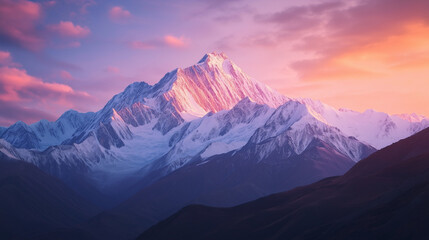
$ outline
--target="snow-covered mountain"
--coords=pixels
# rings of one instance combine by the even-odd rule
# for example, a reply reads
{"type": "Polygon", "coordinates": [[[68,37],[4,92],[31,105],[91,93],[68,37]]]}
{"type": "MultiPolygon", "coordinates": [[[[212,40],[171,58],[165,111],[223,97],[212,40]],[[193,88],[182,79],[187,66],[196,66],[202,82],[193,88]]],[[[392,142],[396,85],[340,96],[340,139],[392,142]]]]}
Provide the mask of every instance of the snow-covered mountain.
{"type": "Polygon", "coordinates": [[[0,138],[7,141],[17,148],[21,148],[43,150],[50,146],[59,145],[65,140],[70,138],[75,131],[89,122],[94,115],[94,113],[79,113],[73,110],[69,110],[62,115],[59,119],[54,122],[50,122],[46,120],[42,120],[34,124],[28,125],[23,122],[19,121],[11,126],[0,131],[0,138]]]}
{"type": "Polygon", "coordinates": [[[260,161],[269,161],[271,156],[280,156],[284,158],[300,156],[310,147],[316,147],[320,143],[342,158],[358,161],[376,148],[381,148],[429,126],[429,119],[420,116],[408,115],[395,116],[372,111],[361,113],[348,110],[339,110],[320,102],[308,99],[291,99],[278,93],[248,76],[237,66],[223,54],[211,53],[205,55],[197,64],[184,69],[178,68],[168,73],[154,86],[141,81],[129,85],[123,92],[116,95],[97,113],[78,113],[70,110],[54,122],[41,121],[31,125],[19,122],[1,131],[0,151],[10,157],[33,163],[45,171],[64,180],[71,185],[84,179],[103,191],[114,185],[126,183],[131,185],[146,178],[152,182],[178,169],[191,164],[204,163],[216,155],[237,152],[245,147],[249,158],[254,158],[260,161]]]}
{"type": "Polygon", "coordinates": [[[306,104],[314,116],[320,121],[332,126],[337,127],[340,131],[349,136],[352,136],[363,142],[367,143],[378,149],[383,148],[393,143],[410,136],[417,132],[418,132],[429,126],[429,119],[425,117],[413,114],[389,115],[385,113],[372,110],[367,110],[362,113],[346,109],[336,109],[319,101],[308,99],[297,99],[302,103],[306,104]]]}
{"type": "Polygon", "coordinates": [[[248,143],[254,145],[252,149],[252,153],[259,161],[267,158],[272,154],[285,146],[289,146],[289,152],[282,153],[288,157],[294,155],[299,155],[304,152],[311,143],[316,139],[324,142],[328,144],[340,154],[356,162],[365,157],[373,151],[372,147],[359,141],[355,137],[346,135],[337,128],[329,124],[318,119],[307,105],[296,101],[291,101],[279,107],[270,117],[263,126],[256,131],[248,143]]]}

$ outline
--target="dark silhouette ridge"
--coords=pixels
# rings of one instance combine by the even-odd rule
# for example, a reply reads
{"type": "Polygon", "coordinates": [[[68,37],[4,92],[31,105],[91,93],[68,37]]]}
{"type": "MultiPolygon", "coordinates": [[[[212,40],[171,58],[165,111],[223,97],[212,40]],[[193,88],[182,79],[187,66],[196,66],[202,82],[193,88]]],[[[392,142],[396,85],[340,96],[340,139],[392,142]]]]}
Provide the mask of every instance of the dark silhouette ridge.
{"type": "Polygon", "coordinates": [[[0,231],[2,239],[33,239],[47,232],[60,228],[67,229],[84,222],[99,211],[99,208],[86,201],[69,188],[59,180],[45,173],[33,165],[22,161],[11,160],[5,155],[0,152],[0,231]]]}

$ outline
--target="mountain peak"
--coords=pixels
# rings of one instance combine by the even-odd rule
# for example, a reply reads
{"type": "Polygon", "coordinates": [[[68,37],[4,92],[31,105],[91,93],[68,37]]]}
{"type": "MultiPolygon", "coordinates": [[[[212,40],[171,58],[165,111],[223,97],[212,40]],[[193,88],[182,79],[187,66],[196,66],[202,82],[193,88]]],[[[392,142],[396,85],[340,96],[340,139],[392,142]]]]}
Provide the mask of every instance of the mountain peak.
{"type": "Polygon", "coordinates": [[[75,110],[71,109],[65,112],[60,116],[58,120],[60,119],[69,118],[73,116],[75,116],[79,114],[80,113],[75,110]]]}
{"type": "Polygon", "coordinates": [[[424,117],[426,116],[415,114],[417,113],[413,113],[409,114],[400,114],[392,115],[398,117],[409,122],[421,122],[428,118],[424,117]]]}
{"type": "Polygon", "coordinates": [[[142,82],[134,83],[128,86],[125,91],[117,95],[109,101],[104,110],[109,112],[113,107],[119,112],[123,107],[128,107],[137,102],[142,102],[150,105],[156,109],[160,109],[164,107],[166,102],[170,103],[178,113],[197,117],[201,117],[210,112],[216,112],[233,108],[239,101],[247,97],[252,101],[259,104],[265,104],[271,107],[278,107],[290,99],[271,89],[264,84],[255,80],[247,75],[223,53],[212,52],[206,54],[198,63],[192,66],[184,68],[178,68],[166,74],[159,82],[152,86],[142,82]]]}
{"type": "Polygon", "coordinates": [[[167,99],[171,99],[178,112],[186,112],[196,116],[203,116],[209,112],[217,112],[221,110],[231,109],[241,100],[246,97],[259,104],[265,104],[271,107],[277,107],[290,99],[271,89],[264,84],[255,80],[246,74],[223,53],[212,52],[205,55],[196,65],[176,71],[176,77],[169,90],[165,95],[167,99]]]}
{"type": "Polygon", "coordinates": [[[218,53],[214,51],[214,52],[209,53],[205,54],[201,60],[197,63],[199,64],[216,60],[218,61],[222,61],[228,59],[227,55],[222,52],[220,53],[218,53]]]}
{"type": "Polygon", "coordinates": [[[29,127],[27,124],[22,121],[18,121],[12,125],[11,128],[16,128],[14,129],[21,128],[28,129],[29,127]]]}

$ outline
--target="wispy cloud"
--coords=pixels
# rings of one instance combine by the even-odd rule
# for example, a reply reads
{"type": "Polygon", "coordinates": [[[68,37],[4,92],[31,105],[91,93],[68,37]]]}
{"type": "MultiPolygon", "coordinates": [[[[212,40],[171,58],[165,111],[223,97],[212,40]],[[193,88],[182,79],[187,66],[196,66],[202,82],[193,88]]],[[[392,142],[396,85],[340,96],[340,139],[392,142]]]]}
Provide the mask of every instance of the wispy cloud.
{"type": "Polygon", "coordinates": [[[181,48],[186,47],[187,43],[187,39],[186,39],[182,36],[178,37],[171,35],[167,35],[165,36],[164,37],[164,43],[171,47],[177,48],[181,48]]]}
{"type": "Polygon", "coordinates": [[[60,21],[60,23],[51,25],[47,27],[49,30],[58,34],[63,37],[80,38],[86,37],[91,32],[89,28],[85,26],[81,27],[83,26],[76,25],[72,22],[68,21],[60,21]]]}
{"type": "MultiPolygon", "coordinates": [[[[24,120],[28,122],[31,122],[33,118],[38,118],[42,111],[36,113],[37,117],[30,115],[31,111],[26,110],[36,107],[42,110],[44,109],[48,110],[61,109],[74,107],[80,101],[87,101],[91,99],[91,97],[88,93],[74,90],[73,88],[68,85],[52,82],[46,82],[41,79],[28,74],[26,70],[13,64],[0,66],[0,100],[3,109],[19,105],[21,110],[29,114],[25,118],[13,120],[24,120]]],[[[0,111],[0,119],[7,119],[11,120],[10,112],[0,111]]],[[[60,76],[66,79],[72,78],[71,74],[65,71],[61,71],[60,76]]],[[[3,54],[6,60],[11,58],[7,54],[3,54]]]]}
{"type": "Polygon", "coordinates": [[[21,67],[21,65],[20,64],[13,61],[12,57],[10,52],[6,51],[1,51],[0,49],[0,66],[17,67],[21,67]]]}
{"type": "Polygon", "coordinates": [[[0,112],[9,114],[0,114],[0,126],[8,126],[14,123],[18,120],[23,121],[29,124],[36,122],[42,119],[46,119],[52,121],[56,120],[54,115],[41,110],[30,107],[26,107],[19,104],[13,102],[0,100],[0,112]]]}
{"type": "MultiPolygon", "coordinates": [[[[65,2],[69,4],[76,5],[78,8],[78,13],[83,15],[88,14],[88,8],[96,4],[96,1],[92,0],[65,0],[65,2]]],[[[77,13],[75,12],[74,12],[75,14],[77,13]]]]}
{"type": "Polygon", "coordinates": [[[120,69],[118,67],[112,66],[108,66],[105,70],[106,72],[116,74],[120,72],[120,69]]]}
{"type": "Polygon", "coordinates": [[[44,82],[44,81],[36,77],[30,75],[23,69],[5,66],[0,68],[0,84],[2,91],[0,94],[0,99],[4,101],[15,101],[13,102],[30,101],[39,100],[44,102],[49,98],[53,99],[58,98],[62,99],[64,103],[68,98],[81,97],[89,97],[89,94],[82,92],[78,92],[69,86],[64,84],[44,82]]]}
{"type": "Polygon", "coordinates": [[[190,40],[186,38],[183,36],[178,37],[171,35],[166,35],[162,38],[155,39],[144,41],[133,41],[129,43],[129,46],[134,49],[146,50],[159,48],[163,47],[178,48],[184,48],[188,46],[190,41],[190,40]]]}
{"type": "Polygon", "coordinates": [[[42,9],[40,4],[31,1],[23,0],[0,0],[0,41],[4,43],[18,45],[31,50],[40,50],[44,44],[44,40],[36,28],[36,24],[42,18],[42,9]]]}
{"type": "Polygon", "coordinates": [[[275,36],[275,41],[270,43],[287,42],[294,44],[295,50],[312,53],[313,57],[307,60],[300,60],[291,65],[300,73],[302,78],[307,80],[340,78],[377,75],[396,60],[404,61],[394,55],[398,55],[398,47],[402,48],[401,55],[423,50],[421,44],[429,47],[429,43],[414,43],[428,34],[424,32],[429,23],[429,13],[423,9],[429,9],[429,2],[422,0],[405,1],[395,0],[374,0],[372,1],[353,1],[346,4],[342,1],[333,1],[288,8],[272,14],[264,15],[259,15],[254,19],[258,22],[275,24],[279,28],[275,36]]]}
{"type": "Polygon", "coordinates": [[[153,49],[159,46],[159,42],[157,40],[156,42],[152,41],[133,41],[129,43],[129,46],[134,49],[144,50],[153,49]]]}
{"type": "Polygon", "coordinates": [[[0,51],[0,64],[5,65],[10,65],[12,63],[12,59],[10,53],[11,52],[4,51],[0,51]]]}
{"type": "Polygon", "coordinates": [[[132,16],[130,12],[129,11],[124,9],[123,7],[119,6],[113,6],[109,11],[109,16],[111,20],[116,21],[118,22],[127,20],[128,19],[132,16]]]}
{"type": "Polygon", "coordinates": [[[67,80],[73,80],[73,77],[70,72],[63,70],[62,69],[59,73],[59,75],[62,79],[67,80]]]}

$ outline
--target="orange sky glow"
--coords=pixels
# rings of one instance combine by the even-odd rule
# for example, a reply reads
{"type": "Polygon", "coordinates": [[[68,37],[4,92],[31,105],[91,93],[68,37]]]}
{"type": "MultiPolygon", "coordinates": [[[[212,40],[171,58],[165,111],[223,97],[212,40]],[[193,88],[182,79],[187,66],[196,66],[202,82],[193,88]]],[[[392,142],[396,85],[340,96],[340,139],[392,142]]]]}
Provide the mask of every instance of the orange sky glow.
{"type": "Polygon", "coordinates": [[[322,62],[309,69],[305,69],[300,77],[303,83],[301,86],[282,89],[283,93],[295,97],[300,97],[304,96],[316,98],[337,107],[345,107],[356,110],[363,111],[369,108],[393,114],[415,112],[429,117],[429,26],[421,23],[411,23],[404,26],[404,32],[382,38],[364,45],[354,46],[327,58],[322,62]]]}
{"type": "Polygon", "coordinates": [[[42,119],[53,121],[70,108],[83,112],[100,110],[112,96],[120,92],[129,84],[140,80],[154,85],[168,72],[178,67],[187,67],[195,64],[206,52],[223,52],[247,74],[289,97],[317,99],[338,108],[346,108],[359,111],[370,109],[391,114],[412,113],[429,116],[429,0],[269,0],[265,1],[249,0],[201,0],[123,1],[119,6],[117,1],[82,0],[73,1],[0,0],[0,126],[8,126],[19,120],[32,123],[42,119]]]}

